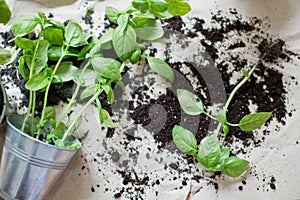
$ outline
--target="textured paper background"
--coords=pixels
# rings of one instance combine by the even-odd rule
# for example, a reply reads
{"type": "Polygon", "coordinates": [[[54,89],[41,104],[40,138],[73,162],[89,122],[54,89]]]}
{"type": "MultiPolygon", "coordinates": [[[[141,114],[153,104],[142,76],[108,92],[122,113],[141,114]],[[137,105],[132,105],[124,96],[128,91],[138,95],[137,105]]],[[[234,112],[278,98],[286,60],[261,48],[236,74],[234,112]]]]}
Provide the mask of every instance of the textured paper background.
{"type": "MultiPolygon", "coordinates": [[[[250,174],[246,174],[246,179],[247,183],[241,192],[237,189],[241,184],[241,178],[232,179],[227,177],[219,183],[219,189],[217,194],[211,187],[204,184],[193,185],[194,188],[203,187],[199,192],[193,195],[191,199],[231,199],[235,200],[244,199],[300,199],[300,163],[299,159],[300,145],[296,145],[296,141],[300,141],[299,126],[300,120],[300,101],[299,84],[290,88],[287,97],[288,106],[295,111],[292,118],[287,119],[285,126],[281,126],[279,132],[273,135],[268,135],[259,148],[255,148],[249,155],[250,162],[255,164],[257,173],[262,176],[258,182],[257,177],[250,174]],[[269,180],[271,175],[276,177],[276,190],[270,190],[267,185],[265,189],[256,190],[261,184],[261,180],[264,176],[269,180]]],[[[108,163],[99,174],[98,171],[102,164],[95,165],[91,161],[95,153],[104,149],[94,140],[105,137],[93,133],[98,133],[99,131],[96,125],[98,124],[96,110],[91,107],[86,116],[88,122],[96,124],[92,126],[85,124],[83,130],[87,127],[90,133],[86,139],[82,151],[73,161],[49,196],[48,200],[75,200],[86,199],[90,200],[107,199],[113,199],[114,192],[104,192],[104,187],[105,179],[111,182],[105,187],[122,187],[122,181],[107,170],[114,167],[114,163],[108,163]],[[84,166],[90,170],[82,170],[82,162],[84,162],[84,157],[87,161],[84,166]],[[96,191],[91,192],[92,186],[96,191]],[[81,172],[82,176],[78,176],[81,172]]],[[[296,53],[300,53],[300,24],[299,20],[300,16],[300,3],[296,0],[253,0],[249,1],[243,0],[214,1],[192,0],[190,2],[192,9],[191,16],[198,16],[205,19],[210,19],[210,13],[219,10],[227,10],[230,8],[236,8],[239,13],[245,18],[250,17],[268,18],[271,23],[269,30],[271,34],[283,39],[287,44],[288,48],[296,53]]],[[[63,21],[70,18],[80,21],[85,12],[85,1],[80,0],[73,4],[68,6],[49,8],[33,3],[25,1],[10,1],[9,3],[13,9],[14,17],[25,14],[31,14],[35,11],[40,10],[53,13],[56,19],[63,21]]],[[[188,193],[189,187],[185,187],[180,190],[172,190],[178,186],[178,182],[170,181],[159,185],[154,188],[145,188],[146,192],[144,199],[150,200],[185,199],[188,193]],[[159,195],[155,197],[155,191],[159,191],[159,195]]],[[[99,20],[103,19],[105,6],[109,5],[118,8],[123,9],[129,4],[129,0],[107,0],[103,1],[89,1],[88,5],[95,5],[95,13],[99,13],[99,20]]],[[[288,76],[291,75],[295,76],[296,80],[300,80],[300,62],[296,60],[292,63],[288,64],[282,72],[288,76]]],[[[153,163],[145,160],[146,167],[140,169],[145,170],[156,170],[157,176],[166,176],[164,171],[153,163]]],[[[165,151],[165,157],[170,160],[175,159],[174,155],[168,155],[165,151]]],[[[118,141],[107,141],[116,143],[111,146],[118,148],[118,141]]],[[[0,145],[3,140],[3,134],[0,141],[0,145]]],[[[140,132],[146,131],[140,128],[140,132]]],[[[125,151],[120,148],[120,152],[125,151]]],[[[131,199],[125,197],[122,199],[131,199]]]]}

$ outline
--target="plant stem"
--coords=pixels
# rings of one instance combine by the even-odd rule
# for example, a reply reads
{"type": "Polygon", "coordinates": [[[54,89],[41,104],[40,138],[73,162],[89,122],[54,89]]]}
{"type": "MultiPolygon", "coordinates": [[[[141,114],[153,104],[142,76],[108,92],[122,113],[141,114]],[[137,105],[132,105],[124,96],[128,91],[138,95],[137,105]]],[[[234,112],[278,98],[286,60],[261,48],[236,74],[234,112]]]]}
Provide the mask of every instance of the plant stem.
{"type": "Polygon", "coordinates": [[[250,76],[251,76],[258,65],[259,64],[261,63],[261,58],[251,69],[248,74],[248,76],[243,78],[239,83],[239,84],[235,86],[235,87],[230,94],[230,96],[228,98],[224,107],[224,109],[226,112],[234,96],[239,89],[249,80],[250,76]]]}
{"type": "MultiPolygon", "coordinates": [[[[62,113],[57,121],[56,125],[56,129],[57,128],[64,118],[69,111],[71,107],[75,101],[76,98],[80,89],[81,84],[80,83],[77,83],[77,85],[74,91],[71,99],[70,99],[68,104],[62,113]]],[[[82,70],[82,71],[79,77],[79,82],[82,78],[85,72],[85,71],[90,64],[90,59],[87,64],[86,64],[82,70]]]]}
{"type": "MultiPolygon", "coordinates": [[[[53,71],[48,84],[45,91],[44,95],[44,99],[42,112],[41,117],[39,124],[42,125],[44,120],[46,107],[47,107],[48,97],[49,92],[51,84],[54,78],[54,76],[57,70],[63,59],[66,54],[65,52],[67,51],[68,47],[67,45],[65,49],[63,48],[66,46],[62,46],[62,54],[56,64],[53,71]]],[[[38,136],[40,133],[40,127],[38,130],[38,136]]]]}
{"type": "Polygon", "coordinates": [[[99,89],[101,90],[98,90],[98,92],[94,94],[92,98],[82,107],[73,121],[70,125],[67,130],[64,134],[63,139],[62,137],[62,142],[66,142],[65,141],[68,135],[70,135],[71,130],[75,127],[75,125],[77,122],[79,118],[80,117],[81,117],[83,113],[87,108],[90,105],[94,102],[103,91],[103,89],[99,89]]]}
{"type": "MultiPolygon", "coordinates": [[[[22,132],[24,132],[25,127],[26,123],[28,120],[30,113],[33,114],[31,122],[31,131],[30,135],[33,135],[34,121],[34,120],[35,104],[33,107],[33,103],[35,103],[36,94],[35,96],[34,94],[35,92],[30,90],[29,93],[29,99],[27,111],[25,116],[24,119],[21,129],[22,132]]],[[[30,65],[29,79],[31,79],[33,75],[35,66],[35,59],[37,55],[37,53],[42,36],[42,33],[40,33],[37,42],[32,59],[30,65]]]]}
{"type": "Polygon", "coordinates": [[[120,67],[119,71],[120,71],[121,74],[123,72],[126,65],[126,61],[124,61],[120,67]]]}
{"type": "Polygon", "coordinates": [[[235,127],[239,126],[239,124],[235,124],[227,122],[228,125],[235,127]]]}
{"type": "MultiPolygon", "coordinates": [[[[33,98],[32,101],[32,108],[31,119],[31,123],[33,126],[34,122],[35,111],[36,103],[36,91],[32,91],[33,98]]],[[[34,131],[34,128],[36,127],[32,126],[31,126],[31,133],[35,132],[34,131]]],[[[38,138],[38,137],[39,136],[35,137],[38,138]]]]}
{"type": "MultiPolygon", "coordinates": [[[[32,109],[32,102],[33,94],[32,96],[33,91],[29,91],[29,101],[27,111],[25,116],[24,119],[21,129],[21,130],[23,133],[25,128],[26,122],[27,122],[32,109]]],[[[29,134],[32,135],[32,132],[29,134]]]]}
{"type": "MultiPolygon", "coordinates": [[[[247,77],[245,77],[240,81],[238,85],[235,86],[235,87],[230,94],[225,104],[224,108],[223,108],[226,113],[231,102],[234,97],[234,96],[241,87],[248,81],[250,77],[253,73],[256,68],[261,62],[262,59],[259,59],[257,63],[253,66],[249,72],[247,77]]],[[[222,125],[221,124],[220,122],[217,127],[216,132],[219,133],[222,125]]],[[[226,123],[229,125],[230,125],[230,123],[226,123]]]]}
{"type": "Polygon", "coordinates": [[[217,119],[215,117],[204,111],[202,111],[202,113],[212,119],[217,121],[217,119]]]}

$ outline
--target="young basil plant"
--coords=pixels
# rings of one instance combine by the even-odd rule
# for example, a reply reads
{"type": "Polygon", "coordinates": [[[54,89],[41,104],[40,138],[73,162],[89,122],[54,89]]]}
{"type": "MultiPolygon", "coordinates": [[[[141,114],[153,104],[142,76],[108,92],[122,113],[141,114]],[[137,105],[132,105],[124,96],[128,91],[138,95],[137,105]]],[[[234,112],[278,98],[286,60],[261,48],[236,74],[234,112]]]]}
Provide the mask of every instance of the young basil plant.
{"type": "Polygon", "coordinates": [[[162,38],[164,34],[164,31],[161,24],[156,18],[166,18],[178,15],[184,15],[190,11],[191,9],[187,2],[180,0],[168,0],[164,1],[156,0],[132,0],[132,7],[130,7],[124,11],[120,11],[112,7],[106,7],[106,14],[112,23],[116,24],[118,26],[113,29],[109,29],[103,36],[103,43],[106,47],[111,48],[113,47],[118,57],[124,62],[128,60],[133,64],[137,63],[142,58],[146,58],[150,68],[157,73],[166,78],[172,83],[174,80],[174,73],[170,66],[167,63],[160,59],[147,56],[142,56],[142,52],[145,50],[143,46],[137,42],[141,40],[152,41],[162,38]]]}
{"type": "Polygon", "coordinates": [[[37,16],[22,16],[16,19],[12,27],[12,32],[16,37],[15,42],[16,46],[22,50],[23,54],[19,60],[18,71],[26,81],[25,87],[29,92],[29,100],[28,109],[22,126],[22,130],[37,138],[44,134],[46,141],[59,147],[70,148],[78,148],[81,144],[72,135],[75,130],[79,127],[83,113],[88,106],[95,103],[99,109],[99,113],[100,121],[103,125],[114,128],[116,127],[112,121],[107,111],[102,108],[98,98],[102,91],[106,93],[109,104],[114,101],[113,89],[111,84],[121,80],[121,63],[111,58],[103,58],[100,53],[101,47],[101,41],[93,36],[84,32],[81,26],[73,21],[69,21],[66,26],[52,19],[48,19],[43,13],[39,12],[37,16]],[[50,88],[52,84],[60,84],[73,80],[76,85],[72,96],[61,115],[56,116],[55,109],[51,106],[47,106],[50,88]],[[88,99],[81,110],[77,113],[73,113],[69,114],[72,106],[79,95],[83,99],[88,99]],[[42,111],[40,116],[36,116],[36,104],[38,103],[36,97],[38,91],[44,93],[44,98],[42,104],[42,111]],[[68,59],[70,58],[81,60],[87,59],[88,61],[81,70],[68,59]],[[32,32],[37,32],[37,39],[27,39],[25,36],[32,32]],[[49,126],[53,128],[49,131],[45,132],[45,128],[49,126]]]}
{"type": "Polygon", "coordinates": [[[213,115],[205,111],[202,101],[196,95],[189,91],[184,89],[178,89],[177,94],[180,105],[184,112],[190,115],[198,115],[203,114],[210,118],[219,122],[219,125],[214,134],[203,139],[198,147],[196,144],[196,138],[190,131],[177,125],[173,129],[172,134],[175,145],[183,152],[187,154],[196,156],[197,162],[203,165],[206,170],[219,171],[229,176],[234,177],[239,176],[247,170],[249,163],[248,161],[239,158],[235,156],[229,156],[230,152],[230,147],[220,147],[217,135],[222,127],[225,137],[230,131],[229,126],[236,126],[245,131],[252,131],[262,126],[271,116],[273,112],[259,112],[246,115],[236,124],[228,122],[226,114],[229,105],[235,94],[241,87],[244,84],[248,81],[260,61],[255,65],[253,66],[249,72],[243,72],[244,77],[238,85],[234,88],[226,102],[224,107],[220,109],[216,116],[213,115]]]}

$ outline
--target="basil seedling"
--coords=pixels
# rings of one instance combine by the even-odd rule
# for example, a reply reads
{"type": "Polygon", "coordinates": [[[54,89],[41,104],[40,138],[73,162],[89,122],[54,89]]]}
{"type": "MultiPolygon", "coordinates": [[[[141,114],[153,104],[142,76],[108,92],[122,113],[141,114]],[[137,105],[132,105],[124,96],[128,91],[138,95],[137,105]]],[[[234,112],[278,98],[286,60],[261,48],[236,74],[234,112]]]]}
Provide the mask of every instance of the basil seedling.
{"type": "Polygon", "coordinates": [[[189,91],[184,89],[178,89],[177,94],[180,105],[184,112],[190,115],[198,115],[203,114],[214,120],[218,121],[219,125],[213,135],[205,137],[197,147],[196,142],[196,138],[189,130],[177,125],[172,129],[173,140],[178,149],[189,155],[194,155],[198,163],[202,164],[207,170],[220,171],[228,176],[235,177],[239,176],[247,170],[249,163],[248,161],[234,156],[229,156],[230,152],[230,147],[220,147],[217,135],[220,131],[221,127],[225,136],[230,132],[230,126],[235,126],[244,131],[252,131],[261,127],[266,121],[270,119],[272,112],[261,112],[248,114],[242,117],[238,124],[235,124],[228,122],[226,113],[233,98],[236,93],[250,78],[256,68],[261,62],[266,55],[266,52],[251,69],[249,72],[245,71],[243,73],[244,77],[231,92],[223,108],[219,110],[216,116],[213,115],[205,111],[202,101],[196,95],[189,91]]]}

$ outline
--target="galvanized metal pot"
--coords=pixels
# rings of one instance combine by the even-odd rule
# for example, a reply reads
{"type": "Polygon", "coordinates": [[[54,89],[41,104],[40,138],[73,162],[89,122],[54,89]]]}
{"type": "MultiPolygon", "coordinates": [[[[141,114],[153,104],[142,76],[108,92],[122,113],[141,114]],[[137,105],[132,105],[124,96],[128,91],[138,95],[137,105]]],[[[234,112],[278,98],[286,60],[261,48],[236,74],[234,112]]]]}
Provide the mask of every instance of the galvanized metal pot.
{"type": "Polygon", "coordinates": [[[5,141],[3,149],[0,171],[0,190],[1,194],[10,199],[31,200],[37,200],[44,199],[47,194],[58,179],[71,160],[78,150],[72,150],[59,148],[42,142],[29,136],[19,130],[21,128],[24,117],[25,116],[13,114],[7,116],[7,129],[5,141]]]}

